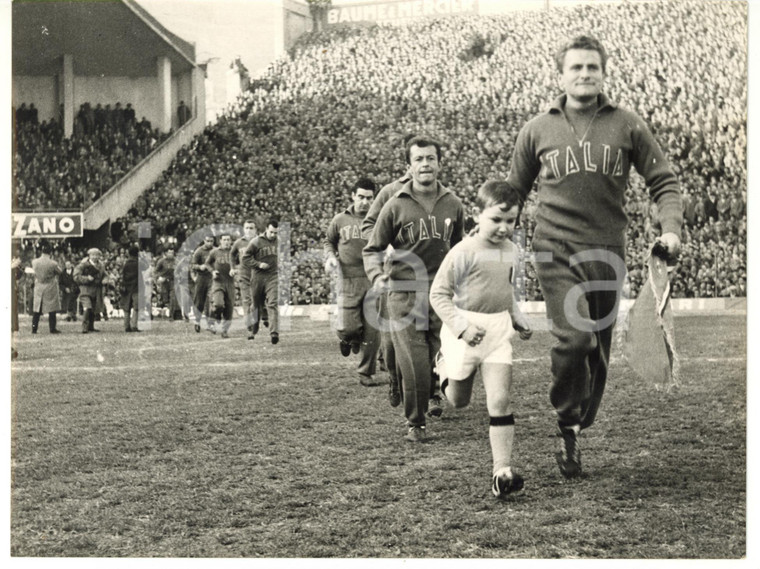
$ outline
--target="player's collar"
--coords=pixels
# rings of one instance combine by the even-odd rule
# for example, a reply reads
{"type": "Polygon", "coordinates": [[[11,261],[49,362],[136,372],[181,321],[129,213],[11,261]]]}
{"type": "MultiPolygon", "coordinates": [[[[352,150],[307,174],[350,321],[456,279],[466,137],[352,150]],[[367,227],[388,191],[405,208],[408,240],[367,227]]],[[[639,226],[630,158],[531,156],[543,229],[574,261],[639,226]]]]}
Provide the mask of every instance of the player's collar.
{"type": "MultiPolygon", "coordinates": [[[[413,180],[409,180],[411,181],[406,182],[399,191],[397,195],[405,195],[415,200],[412,190],[413,180]]],[[[448,189],[441,183],[438,181],[436,181],[438,191],[436,201],[442,198],[443,196],[452,192],[448,189]]]]}
{"type": "MultiPolygon", "coordinates": [[[[556,98],[552,103],[547,112],[550,114],[555,113],[563,113],[567,99],[567,95],[563,94],[556,98]]],[[[600,93],[598,96],[599,111],[607,107],[613,109],[617,109],[617,104],[611,101],[604,93],[600,93]]]]}

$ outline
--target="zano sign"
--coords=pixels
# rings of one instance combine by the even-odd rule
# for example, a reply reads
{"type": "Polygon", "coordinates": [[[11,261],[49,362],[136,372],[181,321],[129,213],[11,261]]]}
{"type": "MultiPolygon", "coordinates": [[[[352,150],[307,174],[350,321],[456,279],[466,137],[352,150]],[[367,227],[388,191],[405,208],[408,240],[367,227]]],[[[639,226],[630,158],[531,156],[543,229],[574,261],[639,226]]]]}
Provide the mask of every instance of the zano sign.
{"type": "Polygon", "coordinates": [[[59,213],[12,213],[12,238],[52,238],[83,237],[83,213],[59,213]]]}

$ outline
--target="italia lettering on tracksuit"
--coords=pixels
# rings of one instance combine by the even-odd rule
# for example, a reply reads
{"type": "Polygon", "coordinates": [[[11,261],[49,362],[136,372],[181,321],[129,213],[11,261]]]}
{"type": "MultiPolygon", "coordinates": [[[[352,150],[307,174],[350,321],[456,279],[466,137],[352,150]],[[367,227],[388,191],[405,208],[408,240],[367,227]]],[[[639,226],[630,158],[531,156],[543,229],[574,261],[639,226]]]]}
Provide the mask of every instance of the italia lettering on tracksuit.
{"type": "Polygon", "coordinates": [[[431,212],[426,211],[424,207],[415,197],[412,190],[413,181],[409,181],[383,206],[363,254],[365,271],[371,283],[383,273],[383,260],[382,255],[388,245],[393,246],[395,252],[390,268],[390,280],[414,280],[418,277],[413,267],[407,262],[409,258],[422,260],[429,283],[433,279],[443,259],[452,246],[459,242],[463,238],[464,212],[461,200],[452,192],[438,182],[438,196],[431,212]]]}

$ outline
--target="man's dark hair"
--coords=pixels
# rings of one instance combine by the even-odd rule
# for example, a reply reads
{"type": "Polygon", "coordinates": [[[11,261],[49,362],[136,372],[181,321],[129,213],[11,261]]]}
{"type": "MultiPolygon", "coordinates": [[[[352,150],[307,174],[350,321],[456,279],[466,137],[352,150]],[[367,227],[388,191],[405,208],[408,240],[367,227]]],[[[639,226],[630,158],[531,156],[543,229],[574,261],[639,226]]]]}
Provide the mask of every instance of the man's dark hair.
{"type": "Polygon", "coordinates": [[[559,72],[562,73],[566,53],[572,49],[577,49],[595,51],[599,53],[601,61],[602,72],[606,74],[606,67],[608,55],[604,47],[600,41],[591,36],[581,35],[573,38],[561,46],[555,57],[555,61],[559,72]]]}
{"type": "Polygon", "coordinates": [[[131,257],[137,257],[139,253],[139,247],[136,245],[131,245],[128,249],[128,256],[131,257]]]}
{"type": "Polygon", "coordinates": [[[38,249],[39,253],[50,254],[52,251],[52,247],[51,245],[48,241],[44,240],[39,242],[38,249]]]}
{"type": "Polygon", "coordinates": [[[359,189],[370,190],[374,193],[377,189],[375,182],[371,178],[365,177],[360,177],[353,186],[351,190],[352,195],[359,189]]]}
{"type": "Polygon", "coordinates": [[[505,204],[507,210],[518,205],[518,212],[521,210],[523,202],[521,195],[514,189],[504,181],[490,180],[484,183],[479,189],[476,198],[476,205],[482,210],[495,205],[505,204]]]}
{"type": "Polygon", "coordinates": [[[403,138],[403,144],[405,148],[406,146],[410,140],[414,138],[420,136],[415,132],[411,132],[406,134],[403,138]]]}
{"type": "Polygon", "coordinates": [[[441,157],[441,147],[440,143],[432,138],[423,136],[414,136],[406,142],[405,157],[406,163],[410,165],[410,150],[412,146],[417,146],[421,148],[432,146],[434,146],[436,150],[438,160],[440,163],[441,157]]]}
{"type": "Polygon", "coordinates": [[[278,218],[274,217],[270,217],[267,223],[267,227],[271,226],[275,228],[279,228],[279,222],[278,218]]]}

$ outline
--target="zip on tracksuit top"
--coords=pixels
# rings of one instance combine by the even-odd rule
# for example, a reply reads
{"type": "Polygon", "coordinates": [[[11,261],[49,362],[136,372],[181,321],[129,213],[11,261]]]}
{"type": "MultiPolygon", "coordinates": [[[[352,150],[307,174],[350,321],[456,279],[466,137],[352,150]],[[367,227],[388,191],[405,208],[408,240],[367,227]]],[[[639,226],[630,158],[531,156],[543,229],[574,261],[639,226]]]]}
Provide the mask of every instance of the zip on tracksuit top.
{"type": "Polygon", "coordinates": [[[625,190],[632,164],[645,180],[651,197],[657,204],[663,233],[672,232],[679,235],[682,222],[682,204],[679,183],[667,160],[646,124],[634,113],[617,107],[604,94],[600,94],[598,109],[582,139],[577,138],[564,112],[567,96],[563,95],[556,99],[549,110],[526,123],[518,135],[507,183],[526,197],[538,177],[538,202],[535,237],[593,245],[625,246],[625,232],[628,220],[625,210],[625,190]]]}
{"type": "Polygon", "coordinates": [[[455,244],[463,239],[464,209],[461,200],[453,193],[437,182],[438,194],[432,212],[428,213],[412,193],[412,180],[383,206],[367,246],[363,249],[364,266],[367,276],[372,284],[383,272],[383,254],[389,244],[393,246],[394,253],[390,268],[390,280],[415,280],[417,275],[406,254],[411,253],[422,261],[428,282],[432,281],[444,257],[455,244]]]}
{"type": "Polygon", "coordinates": [[[335,216],[329,224],[323,244],[325,256],[333,256],[339,261],[342,278],[366,277],[364,269],[362,251],[368,241],[361,236],[361,225],[364,217],[356,213],[353,204],[343,212],[335,216]]]}

